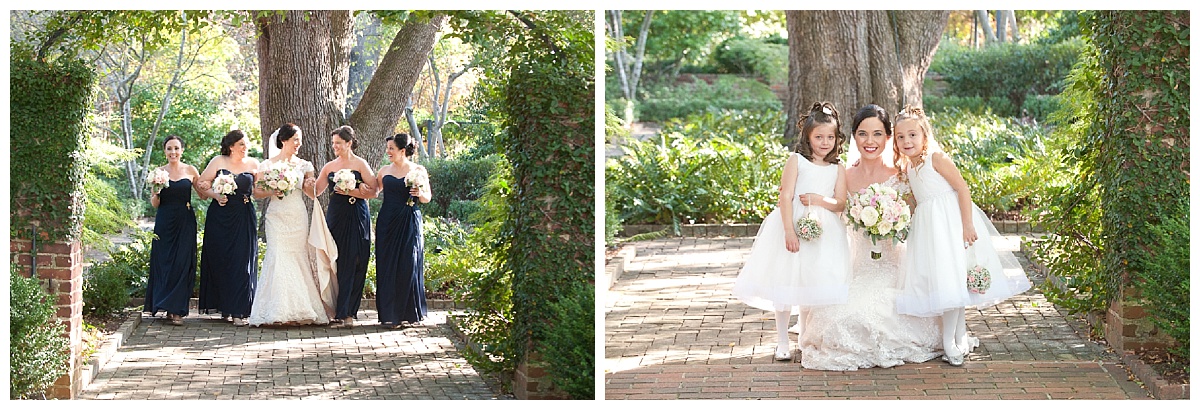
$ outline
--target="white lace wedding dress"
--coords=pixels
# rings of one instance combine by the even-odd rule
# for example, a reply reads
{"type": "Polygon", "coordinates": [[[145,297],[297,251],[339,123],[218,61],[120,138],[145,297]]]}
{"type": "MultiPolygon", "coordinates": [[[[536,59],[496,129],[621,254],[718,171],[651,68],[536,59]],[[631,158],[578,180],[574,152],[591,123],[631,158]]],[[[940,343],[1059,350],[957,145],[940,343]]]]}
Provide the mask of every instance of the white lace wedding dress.
{"type": "MultiPolygon", "coordinates": [[[[251,314],[248,320],[251,326],[269,324],[325,324],[330,321],[319,293],[307,244],[309,236],[309,215],[302,197],[302,188],[298,187],[283,198],[271,197],[265,215],[266,252],[258,280],[251,314]]],[[[292,161],[304,172],[313,172],[313,167],[310,162],[293,157],[292,161]]],[[[272,161],[264,161],[261,168],[266,169],[272,161]]]]}
{"type": "MultiPolygon", "coordinates": [[[[873,247],[870,238],[854,228],[848,228],[852,265],[848,301],[844,304],[808,309],[800,319],[805,321],[800,341],[802,367],[810,369],[844,371],[875,367],[890,367],[909,362],[925,362],[941,355],[941,330],[939,318],[923,318],[897,314],[895,308],[896,297],[904,283],[903,260],[905,249],[904,243],[893,245],[890,240],[880,241],[878,247],[883,252],[880,259],[871,259],[870,254],[873,247]]],[[[904,193],[908,188],[893,177],[884,183],[904,193]]]]}

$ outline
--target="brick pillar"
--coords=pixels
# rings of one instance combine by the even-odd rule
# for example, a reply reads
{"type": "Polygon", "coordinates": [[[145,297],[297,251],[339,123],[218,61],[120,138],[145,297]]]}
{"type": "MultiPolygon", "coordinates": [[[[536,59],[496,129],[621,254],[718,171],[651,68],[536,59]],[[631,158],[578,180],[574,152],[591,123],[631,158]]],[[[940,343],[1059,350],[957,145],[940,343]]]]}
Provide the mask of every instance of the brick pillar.
{"type": "MultiPolygon", "coordinates": [[[[74,399],[78,394],[81,386],[82,318],[83,304],[82,251],[80,242],[46,242],[39,240],[36,260],[37,278],[43,287],[55,300],[56,316],[66,325],[71,357],[67,374],[60,378],[47,392],[47,398],[64,399],[74,399]]],[[[10,239],[10,260],[24,277],[29,277],[33,263],[30,240],[22,239],[10,239]]]]}
{"type": "Polygon", "coordinates": [[[1145,348],[1165,348],[1172,345],[1173,341],[1166,333],[1160,332],[1150,319],[1144,307],[1145,301],[1132,286],[1127,286],[1121,290],[1121,296],[1111,304],[1107,312],[1104,327],[1105,338],[1113,349],[1120,351],[1130,351],[1145,348]]]}
{"type": "Polygon", "coordinates": [[[518,365],[514,375],[513,386],[514,394],[518,399],[525,400],[570,399],[569,395],[556,387],[548,380],[549,376],[544,368],[545,364],[541,359],[540,353],[530,352],[525,360],[518,365]]]}

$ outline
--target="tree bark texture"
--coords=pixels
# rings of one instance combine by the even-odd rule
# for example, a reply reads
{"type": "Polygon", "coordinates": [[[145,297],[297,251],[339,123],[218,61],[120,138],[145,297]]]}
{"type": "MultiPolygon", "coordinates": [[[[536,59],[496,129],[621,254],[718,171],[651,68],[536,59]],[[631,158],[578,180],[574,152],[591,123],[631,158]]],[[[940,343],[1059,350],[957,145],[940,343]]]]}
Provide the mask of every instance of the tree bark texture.
{"type": "Polygon", "coordinates": [[[260,63],[260,129],[257,133],[261,136],[264,156],[270,152],[269,137],[279,126],[290,122],[299,126],[305,139],[298,155],[319,169],[333,155],[325,133],[344,123],[343,111],[346,95],[346,73],[339,75],[335,71],[348,69],[348,48],[344,53],[334,49],[334,44],[342,44],[343,40],[333,38],[337,36],[350,36],[350,30],[333,30],[351,17],[349,11],[289,11],[256,20],[259,26],[258,54],[260,63]],[[342,55],[347,61],[342,63],[333,62],[342,55]]]}
{"type": "Polygon", "coordinates": [[[785,137],[794,143],[799,133],[797,123],[805,108],[817,101],[831,101],[838,109],[845,135],[850,135],[850,122],[855,111],[866,104],[877,104],[894,114],[905,104],[921,106],[923,79],[948,20],[949,11],[806,11],[786,11],[789,40],[789,84],[785,137]]]}
{"type": "Polygon", "coordinates": [[[409,21],[400,31],[393,40],[363,95],[359,105],[351,115],[349,124],[355,128],[361,147],[355,152],[375,167],[379,167],[385,151],[384,138],[395,134],[399,120],[403,116],[412,92],[436,40],[436,35],[447,17],[441,13],[427,21],[409,21]]]}

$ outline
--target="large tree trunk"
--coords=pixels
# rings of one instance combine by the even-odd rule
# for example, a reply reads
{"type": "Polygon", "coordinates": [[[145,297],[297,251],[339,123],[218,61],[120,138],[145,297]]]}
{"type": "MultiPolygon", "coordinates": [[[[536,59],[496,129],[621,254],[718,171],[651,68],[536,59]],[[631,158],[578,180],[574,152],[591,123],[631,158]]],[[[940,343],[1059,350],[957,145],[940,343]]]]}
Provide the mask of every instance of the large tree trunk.
{"type": "MultiPolygon", "coordinates": [[[[282,14],[261,18],[256,21],[260,34],[257,45],[260,64],[260,119],[264,153],[268,151],[268,136],[280,125],[291,122],[301,127],[306,138],[298,154],[319,169],[333,157],[327,134],[336,127],[350,123],[361,140],[358,152],[375,168],[384,153],[383,139],[394,131],[433,42],[434,36],[446,18],[440,15],[431,22],[409,22],[391,43],[390,51],[383,59],[363,94],[362,99],[348,121],[345,116],[348,93],[350,54],[353,44],[353,17],[349,11],[289,11],[282,14]]],[[[328,197],[322,196],[323,204],[328,197]]]]}
{"type": "Polygon", "coordinates": [[[364,93],[358,107],[351,115],[350,122],[362,140],[356,153],[365,159],[373,166],[378,166],[385,153],[384,138],[394,134],[419,76],[433,47],[437,33],[446,19],[445,15],[440,14],[427,21],[410,21],[400,30],[380,63],[370,84],[364,93]]]}
{"type": "Polygon", "coordinates": [[[349,61],[349,47],[343,47],[351,38],[351,17],[349,11],[289,11],[257,20],[260,33],[258,44],[260,67],[260,131],[264,156],[269,152],[269,136],[278,127],[288,122],[297,124],[306,138],[299,152],[299,157],[311,161],[318,170],[332,155],[325,133],[343,124],[349,61]]]}
{"type": "Polygon", "coordinates": [[[857,109],[866,104],[878,104],[894,114],[904,104],[921,105],[923,78],[948,19],[949,11],[786,11],[789,36],[789,90],[786,109],[788,117],[784,136],[793,143],[799,131],[796,123],[802,114],[800,110],[816,101],[830,101],[837,107],[844,126],[842,131],[850,135],[850,120],[857,109]]]}

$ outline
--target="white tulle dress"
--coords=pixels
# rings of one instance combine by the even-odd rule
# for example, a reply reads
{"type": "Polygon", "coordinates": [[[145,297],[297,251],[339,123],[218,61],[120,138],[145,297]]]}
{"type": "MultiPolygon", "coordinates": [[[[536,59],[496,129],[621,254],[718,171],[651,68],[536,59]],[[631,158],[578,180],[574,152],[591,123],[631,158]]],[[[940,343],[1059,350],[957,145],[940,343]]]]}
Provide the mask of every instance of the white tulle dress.
{"type": "MultiPolygon", "coordinates": [[[[309,214],[303,201],[301,187],[297,188],[282,198],[272,197],[265,213],[265,226],[266,250],[255,293],[254,301],[248,323],[253,326],[268,324],[325,324],[330,321],[319,293],[318,283],[308,249],[309,227],[309,214]]],[[[302,172],[313,172],[313,167],[310,162],[296,158],[292,158],[302,172]]],[[[266,170],[272,161],[264,161],[259,169],[266,170]]]]}
{"type": "MultiPolygon", "coordinates": [[[[804,306],[818,306],[845,303],[848,289],[849,253],[845,223],[839,215],[821,207],[814,206],[811,210],[820,223],[823,232],[821,236],[811,241],[801,240],[799,252],[791,253],[786,249],[783,222],[779,208],[775,209],[763,221],[745,263],[734,284],[733,295],[748,305],[760,309],[774,311],[779,305],[804,306]]],[[[799,194],[815,193],[829,197],[833,197],[838,175],[838,165],[833,164],[822,166],[815,165],[800,154],[792,154],[797,158],[798,174],[795,184],[795,195],[792,200],[793,218],[804,218],[810,210],[799,202],[799,194]]]]}
{"type": "MultiPolygon", "coordinates": [[[[896,314],[895,301],[904,279],[903,263],[905,243],[894,244],[889,240],[879,241],[877,248],[882,251],[881,259],[871,259],[872,242],[868,236],[853,228],[849,228],[851,259],[851,278],[847,303],[809,309],[801,319],[805,321],[800,341],[802,367],[819,370],[847,371],[873,367],[892,367],[900,364],[925,362],[941,355],[941,328],[939,319],[918,317],[896,314]]],[[[894,176],[883,184],[892,187],[902,194],[908,191],[907,185],[900,182],[894,176]]]]}
{"type": "Polygon", "coordinates": [[[905,262],[906,279],[901,292],[896,301],[896,311],[902,314],[926,317],[940,316],[947,310],[966,307],[981,308],[994,305],[1031,288],[1031,283],[1019,269],[1006,274],[990,236],[999,234],[983,212],[972,203],[972,219],[978,238],[970,249],[964,249],[961,216],[956,192],[942,175],[926,160],[923,164],[909,170],[907,176],[917,203],[912,217],[905,262]],[[991,272],[991,287],[983,294],[969,292],[966,285],[967,270],[974,265],[971,259],[991,272]]]}

